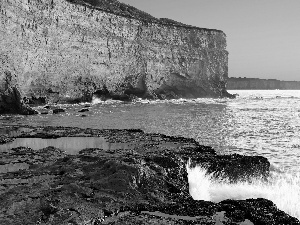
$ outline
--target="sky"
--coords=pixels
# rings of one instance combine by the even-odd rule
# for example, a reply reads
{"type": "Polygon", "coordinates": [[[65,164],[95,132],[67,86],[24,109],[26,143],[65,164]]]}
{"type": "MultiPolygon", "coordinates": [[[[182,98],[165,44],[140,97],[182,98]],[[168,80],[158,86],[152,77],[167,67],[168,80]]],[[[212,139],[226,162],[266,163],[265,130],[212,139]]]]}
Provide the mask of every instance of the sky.
{"type": "Polygon", "coordinates": [[[199,27],[222,30],[227,35],[227,50],[229,53],[229,77],[242,77],[285,80],[293,80],[300,81],[300,0],[118,0],[122,2],[129,4],[158,18],[169,18],[187,24],[199,27]]]}

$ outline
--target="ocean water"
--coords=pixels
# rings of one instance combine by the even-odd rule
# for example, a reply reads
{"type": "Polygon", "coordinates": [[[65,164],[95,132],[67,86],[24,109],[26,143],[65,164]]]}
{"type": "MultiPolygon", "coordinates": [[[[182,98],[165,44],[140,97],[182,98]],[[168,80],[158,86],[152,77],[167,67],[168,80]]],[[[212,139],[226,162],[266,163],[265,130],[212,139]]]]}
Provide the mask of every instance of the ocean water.
{"type": "Polygon", "coordinates": [[[189,191],[194,200],[203,200],[217,202],[228,199],[243,200],[251,198],[265,198],[271,200],[277,207],[279,209],[300,220],[300,173],[293,173],[284,172],[280,173],[272,171],[268,181],[264,181],[257,179],[253,180],[250,182],[244,182],[230,183],[213,178],[213,174],[208,174],[205,168],[198,166],[192,169],[188,163],[186,167],[187,168],[189,184],[189,191]]]}
{"type": "MultiPolygon", "coordinates": [[[[300,91],[296,90],[230,90],[229,93],[236,93],[240,95],[235,99],[185,99],[157,101],[138,100],[132,103],[125,103],[118,101],[102,101],[94,98],[92,103],[86,103],[74,105],[56,105],[65,109],[66,113],[56,114],[41,114],[33,116],[0,115],[0,127],[15,124],[20,124],[54,126],[73,126],[85,128],[138,128],[148,132],[153,132],[195,138],[200,144],[212,146],[220,154],[227,154],[236,153],[248,155],[261,155],[269,159],[272,165],[272,176],[266,184],[258,180],[251,183],[228,184],[217,180],[213,180],[211,175],[206,173],[205,169],[199,167],[193,168],[187,167],[189,173],[190,193],[196,199],[219,201],[229,198],[240,199],[262,197],[270,199],[281,209],[296,217],[300,218],[300,128],[300,91]],[[81,113],[77,111],[89,105],[89,112],[81,113]],[[197,183],[200,176],[202,181],[197,183]]],[[[41,107],[37,107],[37,111],[46,111],[41,107]]]]}

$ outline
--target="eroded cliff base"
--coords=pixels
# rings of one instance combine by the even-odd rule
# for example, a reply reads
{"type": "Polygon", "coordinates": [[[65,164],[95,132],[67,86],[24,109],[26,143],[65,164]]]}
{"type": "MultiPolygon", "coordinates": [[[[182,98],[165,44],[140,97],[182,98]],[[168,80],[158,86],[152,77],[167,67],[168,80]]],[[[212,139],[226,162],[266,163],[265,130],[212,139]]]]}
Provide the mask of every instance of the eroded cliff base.
{"type": "Polygon", "coordinates": [[[115,1],[102,1],[78,0],[74,1],[58,0],[2,0],[0,4],[0,97],[0,104],[7,111],[13,111],[2,97],[5,96],[4,81],[9,73],[15,78],[13,87],[17,88],[24,103],[71,103],[91,101],[93,96],[97,95],[104,99],[109,98],[127,101],[136,98],[162,99],[183,98],[214,97],[230,97],[225,87],[228,76],[228,53],[226,49],[226,36],[223,31],[214,29],[198,28],[167,19],[158,19],[131,6],[115,1]]]}

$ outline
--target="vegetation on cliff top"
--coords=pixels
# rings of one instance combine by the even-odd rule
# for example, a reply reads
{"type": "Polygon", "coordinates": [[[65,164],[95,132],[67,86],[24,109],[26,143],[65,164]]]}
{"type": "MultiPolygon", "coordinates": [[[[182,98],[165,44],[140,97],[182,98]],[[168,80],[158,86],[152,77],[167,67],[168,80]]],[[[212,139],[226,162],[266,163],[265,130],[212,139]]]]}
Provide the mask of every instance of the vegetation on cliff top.
{"type": "Polygon", "coordinates": [[[169,26],[173,26],[189,28],[198,29],[209,31],[213,31],[222,32],[221,30],[202,28],[184,24],[170,19],[164,18],[159,18],[161,19],[156,18],[149,14],[134,7],[124,3],[122,3],[117,0],[65,0],[67,1],[74,4],[78,4],[86,6],[95,9],[111,13],[117,15],[142,21],[145,23],[153,23],[165,25],[169,26]]]}

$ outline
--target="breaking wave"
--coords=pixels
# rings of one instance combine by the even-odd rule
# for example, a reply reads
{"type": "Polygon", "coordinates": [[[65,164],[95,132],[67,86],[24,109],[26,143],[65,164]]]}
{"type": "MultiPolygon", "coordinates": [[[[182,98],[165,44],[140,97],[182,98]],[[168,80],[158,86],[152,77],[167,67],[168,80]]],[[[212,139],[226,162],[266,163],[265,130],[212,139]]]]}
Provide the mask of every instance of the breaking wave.
{"type": "Polygon", "coordinates": [[[93,105],[101,104],[105,104],[109,105],[110,104],[122,103],[124,102],[119,100],[115,100],[107,99],[109,100],[104,100],[100,98],[93,96],[91,103],[93,105]]]}
{"type": "Polygon", "coordinates": [[[188,174],[189,187],[189,191],[194,200],[203,200],[215,202],[219,202],[226,199],[243,200],[251,198],[264,198],[270,200],[281,210],[296,218],[300,219],[300,174],[292,174],[276,172],[272,172],[268,181],[256,180],[249,182],[244,182],[230,183],[213,178],[213,174],[208,174],[206,169],[199,166],[191,169],[190,165],[189,161],[186,166],[188,174]]]}
{"type": "MultiPolygon", "coordinates": [[[[127,103],[134,104],[169,104],[177,104],[194,103],[213,104],[223,104],[227,103],[228,99],[220,99],[204,98],[186,99],[184,98],[174,99],[158,100],[160,99],[153,100],[138,98],[137,98],[127,103]]],[[[107,99],[109,100],[104,100],[100,98],[93,96],[91,104],[93,105],[100,104],[107,104],[124,103],[123,101],[115,100],[107,99]]]]}

